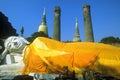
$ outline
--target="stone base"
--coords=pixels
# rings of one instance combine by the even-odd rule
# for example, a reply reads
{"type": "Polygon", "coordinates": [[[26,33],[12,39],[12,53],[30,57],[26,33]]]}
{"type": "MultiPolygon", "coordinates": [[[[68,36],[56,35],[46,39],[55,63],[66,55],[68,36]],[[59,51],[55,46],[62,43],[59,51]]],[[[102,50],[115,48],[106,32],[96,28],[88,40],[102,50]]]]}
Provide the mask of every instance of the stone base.
{"type": "Polygon", "coordinates": [[[15,76],[13,80],[33,80],[33,77],[28,75],[17,75],[19,76],[15,76]]]}

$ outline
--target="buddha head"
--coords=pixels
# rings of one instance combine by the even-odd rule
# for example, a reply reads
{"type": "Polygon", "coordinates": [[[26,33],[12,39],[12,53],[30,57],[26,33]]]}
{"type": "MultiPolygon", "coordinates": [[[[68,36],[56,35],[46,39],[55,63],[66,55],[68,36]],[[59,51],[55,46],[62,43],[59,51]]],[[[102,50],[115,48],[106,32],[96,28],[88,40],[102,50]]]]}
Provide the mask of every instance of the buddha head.
{"type": "Polygon", "coordinates": [[[28,43],[29,45],[29,42],[23,38],[18,36],[12,36],[10,37],[5,40],[5,44],[3,45],[5,45],[5,49],[7,49],[10,53],[13,52],[22,52],[24,48],[28,43]]]}

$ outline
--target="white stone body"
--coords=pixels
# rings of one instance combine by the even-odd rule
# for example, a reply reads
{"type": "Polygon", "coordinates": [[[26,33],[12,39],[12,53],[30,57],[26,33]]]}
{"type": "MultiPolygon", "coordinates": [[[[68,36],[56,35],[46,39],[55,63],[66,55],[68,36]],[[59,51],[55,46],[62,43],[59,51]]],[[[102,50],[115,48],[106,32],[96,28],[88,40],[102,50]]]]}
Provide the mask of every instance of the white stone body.
{"type": "Polygon", "coordinates": [[[22,60],[23,58],[23,51],[26,45],[30,43],[29,42],[23,38],[22,37],[12,36],[10,37],[9,38],[5,40],[5,45],[4,43],[5,49],[1,55],[0,56],[0,62],[2,62],[2,64],[0,66],[0,77],[3,77],[8,76],[6,77],[10,76],[14,76],[22,74],[19,72],[22,68],[23,70],[24,64],[22,60]]]}
{"type": "MultiPolygon", "coordinates": [[[[5,40],[5,49],[1,55],[0,54],[0,59],[3,60],[4,58],[4,64],[0,65],[0,80],[2,76],[3,77],[7,77],[3,79],[7,79],[8,77],[11,78],[8,76],[13,76],[13,77],[17,75],[20,75],[21,73],[17,71],[23,69],[24,65],[23,60],[22,62],[24,49],[25,48],[28,43],[29,45],[29,42],[23,38],[22,37],[12,36],[10,37],[9,38],[5,40]]],[[[48,74],[44,75],[45,74],[39,74],[31,73],[28,75],[35,76],[33,77],[37,80],[41,79],[52,80],[57,76],[59,75],[52,74],[48,74]]]]}

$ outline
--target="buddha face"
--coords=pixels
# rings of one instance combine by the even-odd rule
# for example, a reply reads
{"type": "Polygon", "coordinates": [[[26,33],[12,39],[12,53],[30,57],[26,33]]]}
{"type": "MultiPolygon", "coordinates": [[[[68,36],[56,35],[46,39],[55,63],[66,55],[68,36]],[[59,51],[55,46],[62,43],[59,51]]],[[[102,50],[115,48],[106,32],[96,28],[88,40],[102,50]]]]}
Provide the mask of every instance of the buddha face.
{"type": "Polygon", "coordinates": [[[10,52],[22,52],[22,51],[26,45],[27,44],[25,39],[20,37],[12,36],[13,37],[9,37],[5,42],[5,48],[10,52]]]}

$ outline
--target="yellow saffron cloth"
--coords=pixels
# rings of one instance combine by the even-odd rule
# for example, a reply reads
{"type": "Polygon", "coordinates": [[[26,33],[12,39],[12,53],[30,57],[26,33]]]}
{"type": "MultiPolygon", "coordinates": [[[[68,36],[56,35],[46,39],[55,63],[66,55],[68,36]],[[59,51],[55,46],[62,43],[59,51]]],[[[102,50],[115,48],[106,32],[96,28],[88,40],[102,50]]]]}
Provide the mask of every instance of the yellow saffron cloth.
{"type": "Polygon", "coordinates": [[[76,73],[80,73],[81,69],[86,68],[88,68],[101,73],[110,75],[115,76],[120,76],[120,56],[120,48],[109,45],[104,44],[100,43],[86,42],[79,42],[65,43],[50,39],[42,37],[39,37],[35,39],[31,44],[27,46],[24,52],[24,57],[23,62],[24,60],[25,66],[23,72],[23,74],[28,74],[32,72],[49,74],[50,73],[55,73],[59,74],[64,73],[65,69],[65,68],[63,67],[68,66],[68,70],[71,71],[75,70],[76,73]],[[114,70],[115,73],[114,74],[112,70],[114,70]]]}

